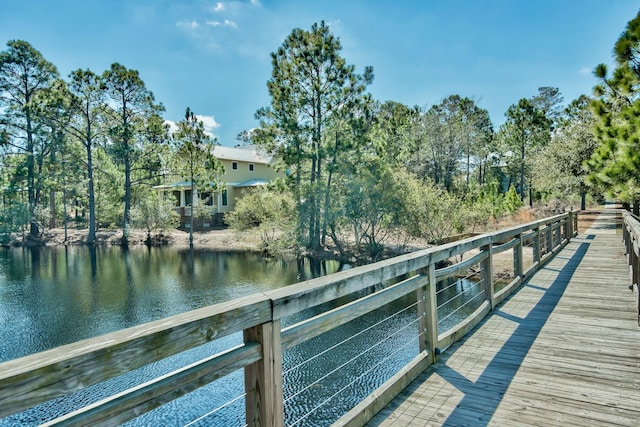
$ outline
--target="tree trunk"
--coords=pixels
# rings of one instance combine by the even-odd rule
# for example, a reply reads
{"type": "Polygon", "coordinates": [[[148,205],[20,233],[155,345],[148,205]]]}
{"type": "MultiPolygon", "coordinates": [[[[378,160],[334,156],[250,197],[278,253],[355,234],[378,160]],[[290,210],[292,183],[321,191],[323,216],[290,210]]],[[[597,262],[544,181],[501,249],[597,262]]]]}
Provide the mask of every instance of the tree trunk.
{"type": "Polygon", "coordinates": [[[130,223],[131,195],[131,166],[129,157],[127,156],[124,161],[125,181],[124,213],[123,218],[123,233],[121,242],[122,246],[128,246],[129,242],[130,227],[129,223],[130,223]]]}
{"type": "Polygon", "coordinates": [[[529,186],[529,206],[532,207],[533,207],[533,193],[531,183],[529,186]]]}
{"type": "Polygon", "coordinates": [[[333,155],[331,159],[331,163],[328,167],[328,172],[327,183],[325,191],[324,209],[324,213],[322,229],[321,244],[324,246],[326,243],[327,225],[329,213],[330,205],[330,195],[332,180],[333,170],[337,161],[337,157],[339,141],[338,136],[336,131],[334,151],[333,155]]]}
{"type": "Polygon", "coordinates": [[[194,194],[195,190],[194,179],[194,160],[193,158],[194,154],[192,151],[190,154],[190,178],[191,182],[190,205],[190,220],[189,239],[189,243],[191,250],[193,247],[193,234],[194,220],[193,216],[194,210],[194,194]]]}
{"type": "Polygon", "coordinates": [[[466,184],[467,188],[469,186],[470,174],[470,157],[469,150],[467,147],[467,159],[466,178],[466,184]]]}
{"type": "MultiPolygon", "coordinates": [[[[86,149],[87,159],[88,194],[89,200],[89,227],[87,239],[87,243],[94,246],[96,238],[96,210],[93,169],[92,158],[92,134],[91,123],[88,121],[86,132],[85,142],[84,144],[86,149]]],[[[89,115],[87,109],[87,117],[89,115]]]]}
{"type": "Polygon", "coordinates": [[[521,155],[520,176],[520,187],[519,192],[521,196],[521,201],[523,201],[524,203],[525,195],[524,179],[525,161],[524,163],[525,155],[525,150],[524,143],[523,141],[521,148],[521,155]]]}
{"type": "Polygon", "coordinates": [[[56,225],[56,220],[55,199],[55,191],[54,189],[50,189],[49,194],[49,203],[50,215],[49,228],[55,228],[57,224],[56,225]]]}
{"type": "Polygon", "coordinates": [[[96,234],[96,222],[95,203],[94,184],[92,160],[91,143],[89,139],[85,144],[87,152],[87,169],[88,179],[89,213],[89,229],[87,239],[87,243],[91,245],[95,244],[96,234]]]}
{"type": "MultiPolygon", "coordinates": [[[[39,228],[37,223],[35,211],[36,211],[35,188],[35,154],[33,138],[33,133],[30,114],[28,112],[26,116],[27,152],[27,182],[28,204],[30,228],[30,237],[37,237],[39,234],[39,228]]],[[[28,98],[25,102],[29,102],[28,98]]]]}
{"type": "Polygon", "coordinates": [[[67,200],[66,183],[66,179],[63,179],[63,213],[64,235],[64,242],[66,242],[68,238],[68,234],[67,213],[67,200]]]}
{"type": "Polygon", "coordinates": [[[311,160],[310,187],[308,196],[305,201],[306,207],[304,210],[305,217],[306,215],[308,219],[307,228],[307,235],[306,248],[312,248],[313,232],[313,194],[315,175],[315,169],[316,165],[315,161],[315,157],[312,153],[311,160]]]}
{"type": "Polygon", "coordinates": [[[295,191],[297,211],[298,213],[298,217],[296,235],[298,242],[302,242],[302,238],[304,231],[304,220],[302,212],[302,198],[300,189],[301,183],[302,152],[301,151],[300,142],[297,136],[295,138],[296,162],[296,179],[294,191],[295,191]]]}
{"type": "MultiPolygon", "coordinates": [[[[321,98],[322,93],[318,90],[314,92],[313,121],[313,133],[312,138],[313,148],[311,181],[311,195],[312,193],[311,207],[312,211],[310,225],[310,248],[316,250],[320,248],[320,244],[321,196],[321,189],[316,187],[320,185],[322,177],[322,155],[321,151],[322,135],[322,122],[323,116],[321,98]]],[[[320,82],[320,70],[316,69],[316,74],[318,77],[318,82],[320,82]]]]}
{"type": "Polygon", "coordinates": [[[123,233],[121,241],[121,245],[127,247],[129,243],[131,198],[131,158],[129,148],[129,126],[127,118],[127,101],[126,96],[122,93],[122,111],[121,113],[123,121],[122,125],[123,127],[122,141],[121,142],[124,154],[125,191],[123,221],[123,233]]]}

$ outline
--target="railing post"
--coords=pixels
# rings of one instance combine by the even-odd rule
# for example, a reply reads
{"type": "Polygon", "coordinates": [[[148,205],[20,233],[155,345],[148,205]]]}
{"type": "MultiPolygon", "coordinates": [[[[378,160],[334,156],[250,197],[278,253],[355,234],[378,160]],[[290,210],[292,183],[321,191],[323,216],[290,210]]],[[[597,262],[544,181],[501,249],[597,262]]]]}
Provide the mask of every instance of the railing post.
{"type": "Polygon", "coordinates": [[[261,343],[262,349],[262,358],[258,361],[245,367],[246,417],[246,422],[249,427],[282,427],[284,422],[282,356],[280,320],[259,325],[243,331],[244,343],[253,342],[261,343]]]}
{"type": "Polygon", "coordinates": [[[419,324],[420,332],[423,336],[423,339],[419,340],[420,351],[427,351],[429,363],[435,363],[439,354],[438,343],[438,328],[437,305],[435,264],[430,263],[428,269],[428,282],[425,287],[419,288],[417,293],[418,299],[418,303],[417,307],[419,318],[419,324]]]}
{"type": "Polygon", "coordinates": [[[493,279],[492,247],[492,244],[481,247],[481,251],[487,253],[487,257],[481,262],[482,278],[485,284],[486,296],[487,299],[490,303],[491,310],[493,310],[495,306],[493,279]]]}
{"type": "Polygon", "coordinates": [[[538,263],[541,259],[541,230],[540,226],[539,226],[535,228],[535,235],[533,241],[533,261],[538,263]]]}
{"type": "Polygon", "coordinates": [[[557,246],[560,246],[562,243],[563,236],[563,232],[562,221],[559,221],[559,224],[557,232],[557,246]]]}
{"type": "Polygon", "coordinates": [[[566,239],[569,240],[574,236],[573,225],[574,224],[573,219],[574,215],[573,208],[572,206],[570,213],[569,211],[568,216],[566,223],[566,239]]]}
{"type": "Polygon", "coordinates": [[[625,255],[627,255],[628,263],[629,261],[629,235],[628,230],[626,226],[626,224],[623,219],[622,229],[623,241],[625,245],[625,255]]]}
{"type": "Polygon", "coordinates": [[[417,302],[418,327],[419,331],[419,351],[421,352],[425,351],[429,352],[428,324],[427,315],[428,317],[427,296],[430,290],[430,284],[428,283],[424,286],[418,288],[416,292],[417,302]]]}
{"type": "Polygon", "coordinates": [[[521,233],[515,237],[518,241],[517,245],[513,249],[514,276],[515,277],[523,277],[523,237],[521,233]]]}
{"type": "MultiPolygon", "coordinates": [[[[632,274],[632,286],[635,285],[633,284],[638,285],[639,268],[639,261],[638,257],[636,253],[635,246],[632,241],[632,243],[630,249],[630,255],[632,274]]],[[[638,289],[640,293],[640,286],[638,286],[638,289]]]]}
{"type": "Polygon", "coordinates": [[[632,268],[633,276],[633,282],[630,286],[632,293],[634,284],[638,293],[638,304],[637,308],[638,318],[638,324],[640,327],[640,256],[639,258],[635,251],[635,246],[632,245],[632,252],[634,256],[634,264],[632,268]]]}

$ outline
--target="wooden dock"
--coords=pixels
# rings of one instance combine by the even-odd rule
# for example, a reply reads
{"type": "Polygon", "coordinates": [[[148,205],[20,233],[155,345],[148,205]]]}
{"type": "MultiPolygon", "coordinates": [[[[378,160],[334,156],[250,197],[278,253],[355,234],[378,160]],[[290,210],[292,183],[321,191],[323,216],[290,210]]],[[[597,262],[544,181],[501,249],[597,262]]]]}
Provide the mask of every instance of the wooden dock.
{"type": "Polygon", "coordinates": [[[602,425],[637,426],[640,422],[640,405],[636,399],[640,387],[640,329],[637,322],[637,298],[629,289],[629,272],[620,230],[616,229],[616,212],[605,210],[585,233],[580,234],[489,316],[467,337],[445,350],[439,360],[421,375],[369,422],[367,426],[506,426],[585,426],[602,425]]]}

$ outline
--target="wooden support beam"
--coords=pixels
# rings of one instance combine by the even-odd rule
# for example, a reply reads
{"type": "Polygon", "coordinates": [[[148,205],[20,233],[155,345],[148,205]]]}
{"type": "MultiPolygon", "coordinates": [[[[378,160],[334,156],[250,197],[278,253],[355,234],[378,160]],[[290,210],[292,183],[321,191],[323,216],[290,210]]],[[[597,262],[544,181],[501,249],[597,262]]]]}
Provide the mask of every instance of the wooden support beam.
{"type": "Polygon", "coordinates": [[[520,235],[516,236],[518,243],[513,249],[514,274],[515,279],[523,276],[523,237],[521,233],[520,235]]]}
{"type": "Polygon", "coordinates": [[[425,348],[428,352],[429,363],[435,363],[440,351],[438,348],[438,326],[437,303],[437,294],[436,296],[437,282],[435,268],[435,264],[431,263],[428,268],[428,282],[426,286],[425,296],[426,320],[425,348]]]}
{"type": "Polygon", "coordinates": [[[541,229],[540,227],[536,227],[535,232],[535,236],[533,240],[533,257],[534,263],[536,262],[540,262],[541,258],[541,229]]]}
{"type": "Polygon", "coordinates": [[[284,421],[282,358],[280,321],[269,322],[243,331],[244,343],[260,343],[263,350],[263,358],[257,362],[245,367],[246,417],[246,422],[249,427],[283,427],[284,421]]]}
{"type": "Polygon", "coordinates": [[[490,304],[491,310],[493,310],[495,306],[494,292],[493,279],[493,272],[492,249],[492,245],[482,246],[481,251],[487,255],[485,259],[481,262],[482,274],[482,278],[484,282],[486,293],[486,299],[490,304]]]}

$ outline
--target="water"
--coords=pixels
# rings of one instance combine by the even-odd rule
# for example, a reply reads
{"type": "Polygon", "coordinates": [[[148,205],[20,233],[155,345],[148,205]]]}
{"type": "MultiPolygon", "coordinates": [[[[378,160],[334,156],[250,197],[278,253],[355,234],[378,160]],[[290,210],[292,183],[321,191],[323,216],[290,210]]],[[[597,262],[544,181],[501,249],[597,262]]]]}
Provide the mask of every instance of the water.
{"type": "MultiPolygon", "coordinates": [[[[11,249],[0,251],[0,361],[4,361],[253,293],[267,291],[341,269],[339,262],[331,261],[319,264],[299,263],[294,260],[263,260],[259,254],[179,250],[170,248],[134,249],[124,252],[118,247],[95,248],[71,247],[67,248],[11,249]]],[[[407,297],[291,349],[283,353],[285,414],[287,425],[329,425],[392,375],[418,353],[415,296],[407,297]],[[339,346],[327,354],[322,352],[335,345],[339,346]],[[340,346],[343,339],[351,339],[340,346]],[[365,334],[358,332],[370,328],[365,334]]],[[[243,375],[240,371],[199,389],[128,423],[132,426],[151,425],[244,425],[243,375]],[[220,411],[212,410],[234,398],[239,398],[220,411]]],[[[235,334],[91,387],[87,390],[40,406],[36,409],[1,420],[0,425],[34,425],[52,417],[95,401],[198,360],[241,342],[241,334],[235,334]]],[[[462,282],[449,289],[470,288],[462,282]]],[[[448,290],[439,300],[449,300],[448,290]]],[[[295,319],[285,319],[284,324],[292,323],[295,319]]],[[[457,320],[450,317],[447,322],[453,324],[457,320]]]]}
{"type": "Polygon", "coordinates": [[[325,263],[323,271],[312,271],[308,262],[300,265],[293,260],[264,260],[259,254],[242,252],[235,253],[204,251],[177,250],[168,248],[134,249],[124,252],[118,247],[102,247],[91,250],[85,247],[63,248],[5,249],[0,251],[0,361],[4,361],[69,343],[247,295],[274,289],[313,277],[323,272],[330,273],[338,270],[340,264],[332,260],[325,263]]]}

